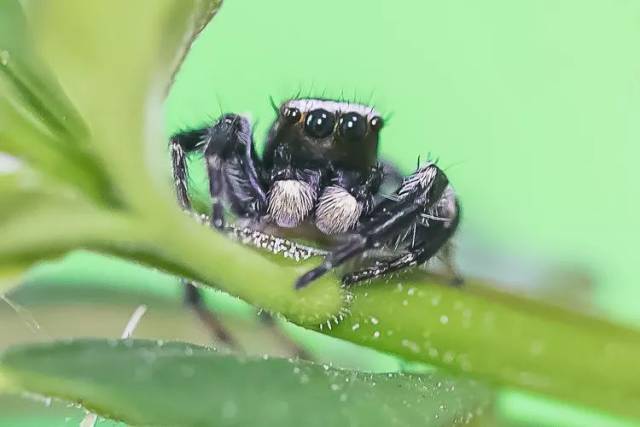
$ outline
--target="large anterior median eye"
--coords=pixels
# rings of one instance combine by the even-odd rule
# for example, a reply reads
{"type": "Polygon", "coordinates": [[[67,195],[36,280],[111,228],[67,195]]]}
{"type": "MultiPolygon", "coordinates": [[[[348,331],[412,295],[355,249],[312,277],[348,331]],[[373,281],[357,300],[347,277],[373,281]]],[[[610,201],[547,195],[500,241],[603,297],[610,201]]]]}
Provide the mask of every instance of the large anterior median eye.
{"type": "Polygon", "coordinates": [[[365,119],[359,114],[353,112],[347,113],[341,116],[339,120],[339,126],[340,134],[347,140],[353,140],[351,141],[359,140],[363,138],[365,134],[367,129],[367,125],[365,119]]]}
{"type": "Polygon", "coordinates": [[[308,135],[313,138],[324,138],[330,135],[333,131],[335,123],[335,118],[333,114],[323,109],[317,109],[309,112],[307,115],[305,123],[305,130],[308,135]]]}

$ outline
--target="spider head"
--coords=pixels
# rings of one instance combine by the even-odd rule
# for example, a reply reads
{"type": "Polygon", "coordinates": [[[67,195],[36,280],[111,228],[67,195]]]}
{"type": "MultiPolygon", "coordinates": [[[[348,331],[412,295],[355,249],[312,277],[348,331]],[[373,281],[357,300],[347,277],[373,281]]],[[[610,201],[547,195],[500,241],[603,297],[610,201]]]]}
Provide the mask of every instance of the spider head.
{"type": "Polygon", "coordinates": [[[287,145],[292,155],[294,163],[304,165],[309,163],[321,166],[330,162],[340,167],[358,170],[364,170],[370,167],[376,162],[378,141],[378,135],[383,123],[382,119],[374,108],[366,105],[320,99],[293,99],[283,103],[278,110],[278,117],[271,131],[271,142],[274,146],[287,145]]]}

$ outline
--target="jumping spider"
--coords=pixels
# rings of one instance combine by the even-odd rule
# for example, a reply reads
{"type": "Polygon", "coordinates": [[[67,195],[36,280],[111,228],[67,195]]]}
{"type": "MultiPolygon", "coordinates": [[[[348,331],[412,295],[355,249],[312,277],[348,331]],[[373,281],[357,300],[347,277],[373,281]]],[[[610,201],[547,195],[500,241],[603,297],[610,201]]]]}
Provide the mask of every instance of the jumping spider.
{"type": "Polygon", "coordinates": [[[341,278],[345,286],[425,263],[439,252],[448,253],[448,242],[458,226],[460,208],[453,189],[443,171],[433,163],[427,163],[403,179],[393,169],[377,161],[378,142],[384,119],[371,106],[321,99],[290,99],[277,108],[278,116],[270,130],[262,157],[257,156],[249,120],[237,114],[224,114],[213,126],[181,132],[170,138],[174,176],[178,198],[183,208],[191,209],[188,193],[186,153],[197,151],[204,152],[212,201],[211,225],[218,230],[226,230],[224,212],[229,209],[248,229],[273,235],[313,236],[325,242],[329,249],[321,265],[300,277],[295,284],[296,288],[302,288],[326,272],[351,260],[359,260],[362,264],[341,278]],[[389,195],[381,195],[381,186],[392,184],[395,190],[389,195]]]}

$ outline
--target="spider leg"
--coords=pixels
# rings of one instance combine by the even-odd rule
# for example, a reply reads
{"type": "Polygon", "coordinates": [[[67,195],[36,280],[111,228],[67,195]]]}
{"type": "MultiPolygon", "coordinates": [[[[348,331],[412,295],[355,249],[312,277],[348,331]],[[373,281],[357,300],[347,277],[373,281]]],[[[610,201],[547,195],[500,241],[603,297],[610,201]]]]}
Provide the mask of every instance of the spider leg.
{"type": "Polygon", "coordinates": [[[207,132],[207,127],[193,130],[181,132],[172,136],[170,140],[170,145],[173,175],[177,198],[181,207],[186,210],[191,210],[191,203],[188,194],[188,174],[187,153],[199,150],[204,146],[207,132]]]}
{"type": "Polygon", "coordinates": [[[227,114],[212,127],[208,130],[206,147],[204,151],[209,178],[210,192],[212,199],[212,225],[218,229],[224,229],[224,201],[228,202],[231,210],[237,215],[255,217],[264,214],[267,205],[265,191],[258,175],[259,162],[255,153],[252,137],[251,127],[247,119],[239,115],[227,114]]]}
{"type": "Polygon", "coordinates": [[[204,152],[209,180],[209,188],[212,199],[212,225],[221,230],[224,226],[224,202],[228,202],[231,210],[241,217],[262,215],[266,209],[266,194],[258,175],[261,166],[255,152],[250,124],[246,118],[233,114],[226,114],[211,127],[181,132],[173,136],[170,141],[173,171],[177,195],[180,205],[186,209],[192,209],[188,194],[188,168],[186,158],[188,153],[197,151],[204,152]]]}
{"type": "MultiPolygon", "coordinates": [[[[224,207],[222,203],[225,187],[225,179],[223,167],[224,161],[235,157],[231,170],[235,171],[239,169],[247,174],[248,187],[257,186],[257,174],[251,161],[253,153],[250,126],[246,120],[238,116],[226,115],[210,128],[202,128],[178,133],[171,138],[170,143],[174,182],[179,203],[183,209],[188,210],[192,208],[188,193],[188,170],[187,157],[188,153],[196,151],[205,151],[210,191],[212,198],[212,209],[211,224],[216,228],[221,230],[224,226],[224,207]]],[[[192,281],[183,280],[186,304],[192,309],[214,337],[231,347],[238,348],[237,343],[212,311],[207,309],[203,302],[202,294],[192,281]]],[[[261,195],[262,189],[258,187],[256,194],[261,195]]]]}
{"type": "Polygon", "coordinates": [[[456,231],[460,218],[460,207],[452,187],[448,184],[437,203],[427,210],[420,213],[419,219],[411,225],[396,237],[395,246],[401,246],[405,253],[391,260],[377,260],[373,266],[346,274],[343,278],[343,284],[347,286],[362,281],[376,278],[389,273],[425,263],[439,252],[452,278],[451,284],[456,286],[462,284],[462,279],[457,273],[453,264],[453,247],[449,239],[456,231]]]}
{"type": "Polygon", "coordinates": [[[420,262],[418,260],[424,251],[420,248],[388,261],[377,261],[373,266],[347,274],[342,279],[343,285],[348,286],[352,285],[358,282],[369,280],[382,276],[386,274],[412,266],[416,265],[420,262]]]}
{"type": "Polygon", "coordinates": [[[230,332],[223,325],[213,311],[207,308],[203,300],[202,294],[199,289],[193,282],[184,279],[180,281],[185,287],[185,292],[184,296],[186,305],[192,309],[206,328],[216,339],[225,344],[230,348],[239,349],[239,345],[230,332]]]}
{"type": "MultiPolygon", "coordinates": [[[[192,206],[188,193],[188,169],[187,156],[189,152],[202,151],[208,142],[209,128],[201,128],[174,134],[170,140],[170,146],[174,181],[177,198],[181,207],[186,210],[191,210],[192,206]]],[[[205,306],[201,292],[192,281],[184,279],[180,281],[184,287],[184,302],[198,317],[213,337],[232,348],[238,348],[237,343],[215,314],[205,306]]]]}
{"type": "Polygon", "coordinates": [[[290,338],[272,315],[264,310],[259,313],[259,318],[263,325],[268,328],[273,336],[292,354],[299,359],[306,360],[313,360],[312,355],[290,338]]]}
{"type": "Polygon", "coordinates": [[[421,213],[430,211],[439,202],[448,186],[448,180],[445,174],[434,164],[427,164],[405,179],[392,198],[385,199],[378,203],[367,220],[358,227],[357,232],[350,240],[330,253],[321,265],[303,275],[297,280],[295,285],[298,289],[304,287],[312,281],[351,258],[361,254],[367,250],[379,248],[387,241],[401,235],[419,219],[421,213]]]}
{"type": "MultiPolygon", "coordinates": [[[[266,194],[258,173],[262,167],[255,151],[250,123],[244,117],[233,114],[226,114],[211,127],[184,132],[174,135],[171,139],[172,164],[177,196],[180,204],[184,209],[191,210],[191,205],[188,195],[188,172],[186,158],[187,153],[195,151],[203,151],[209,180],[209,189],[212,200],[212,211],[210,223],[216,229],[226,231],[224,218],[225,202],[237,216],[255,218],[265,214],[267,205],[266,194]]],[[[185,301],[215,338],[233,348],[239,349],[238,343],[210,309],[205,306],[201,292],[192,281],[183,280],[185,287],[185,301]]],[[[309,358],[308,354],[280,330],[271,316],[263,312],[260,318],[266,325],[293,353],[302,358],[309,358]]]]}
{"type": "MultiPolygon", "coordinates": [[[[348,286],[358,282],[373,279],[395,271],[401,270],[412,266],[424,264],[443,248],[447,246],[447,242],[456,230],[460,217],[456,214],[453,218],[445,218],[441,220],[433,220],[426,226],[417,222],[412,228],[413,232],[407,236],[411,239],[410,245],[407,252],[391,260],[383,261],[377,261],[373,266],[347,274],[342,278],[343,285],[348,286]]],[[[448,268],[455,272],[451,259],[450,247],[448,246],[446,263],[448,268]]],[[[456,274],[452,278],[452,285],[458,285],[462,283],[462,279],[456,274]]]]}

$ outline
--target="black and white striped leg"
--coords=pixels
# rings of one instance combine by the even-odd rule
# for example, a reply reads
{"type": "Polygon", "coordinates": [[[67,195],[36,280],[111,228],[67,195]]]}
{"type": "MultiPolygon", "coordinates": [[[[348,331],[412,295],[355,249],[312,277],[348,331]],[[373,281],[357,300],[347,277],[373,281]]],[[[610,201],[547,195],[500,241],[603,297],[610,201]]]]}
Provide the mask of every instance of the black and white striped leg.
{"type": "Polygon", "coordinates": [[[399,257],[389,261],[376,261],[373,266],[360,270],[346,274],[342,277],[342,282],[344,286],[349,286],[359,282],[361,282],[377,278],[392,272],[419,264],[417,260],[422,251],[420,249],[415,251],[407,253],[399,257]]]}
{"type": "MultiPolygon", "coordinates": [[[[390,273],[414,266],[423,264],[429,260],[445,246],[446,248],[446,243],[455,232],[458,221],[457,214],[454,218],[431,221],[429,225],[419,224],[415,225],[416,229],[410,233],[411,245],[403,255],[391,260],[386,260],[376,261],[373,266],[344,275],[342,281],[345,286],[352,285],[359,282],[374,279],[390,273]]],[[[461,284],[459,276],[454,276],[451,283],[455,285],[461,284]]],[[[454,268],[451,260],[449,258],[451,268],[454,268]]]]}
{"type": "Polygon", "coordinates": [[[431,212],[439,202],[448,186],[448,180],[445,174],[434,164],[427,164],[405,179],[394,195],[378,203],[367,220],[358,227],[357,232],[350,241],[340,246],[329,254],[321,265],[300,277],[296,282],[296,288],[302,288],[317,278],[348,260],[361,254],[368,250],[380,248],[387,242],[401,237],[418,222],[422,220],[422,214],[431,212]]]}
{"type": "MultiPolygon", "coordinates": [[[[188,193],[188,177],[187,154],[196,151],[203,151],[209,180],[209,188],[212,199],[212,212],[210,224],[218,230],[225,230],[224,212],[226,203],[233,213],[242,217],[257,217],[265,214],[267,204],[265,191],[258,174],[261,166],[255,152],[250,124],[246,119],[238,115],[229,114],[224,116],[210,128],[205,128],[179,133],[171,138],[172,165],[178,200],[181,206],[188,211],[192,209],[188,193]]],[[[213,312],[205,306],[201,292],[191,281],[183,280],[185,292],[185,302],[192,309],[214,338],[232,348],[240,349],[238,343],[213,312]]],[[[269,314],[264,312],[260,317],[284,345],[294,354],[301,358],[310,359],[309,354],[283,333],[269,314]]]]}
{"type": "Polygon", "coordinates": [[[181,280],[185,290],[185,302],[198,317],[207,330],[215,340],[221,342],[229,348],[237,350],[241,349],[238,343],[233,336],[228,330],[220,321],[213,311],[207,308],[203,300],[201,291],[190,281],[186,280],[181,280]]]}
{"type": "MultiPolygon", "coordinates": [[[[188,171],[187,155],[191,152],[202,151],[209,142],[210,128],[201,128],[175,134],[170,141],[170,145],[173,174],[177,199],[182,208],[189,211],[193,208],[189,198],[188,171]]],[[[180,280],[183,286],[185,304],[195,313],[214,339],[222,342],[229,347],[238,350],[239,348],[237,342],[214,313],[205,306],[200,290],[190,280],[180,280]]]]}
{"type": "Polygon", "coordinates": [[[313,357],[302,347],[288,336],[280,326],[271,314],[265,311],[261,311],[259,314],[259,318],[263,325],[270,329],[271,334],[287,349],[287,351],[291,354],[300,359],[307,360],[313,360],[313,357]]]}
{"type": "Polygon", "coordinates": [[[201,150],[205,143],[208,130],[207,127],[193,130],[181,132],[172,136],[170,140],[170,146],[174,183],[179,204],[184,210],[191,210],[191,204],[188,193],[188,166],[187,157],[188,153],[201,150]]]}
{"type": "Polygon", "coordinates": [[[218,229],[224,229],[224,208],[225,202],[234,214],[240,217],[258,217],[266,214],[267,198],[263,183],[258,175],[258,171],[261,167],[254,148],[251,127],[247,119],[239,115],[227,114],[220,119],[208,132],[208,138],[204,153],[209,178],[210,192],[212,199],[212,225],[218,229]]]}

